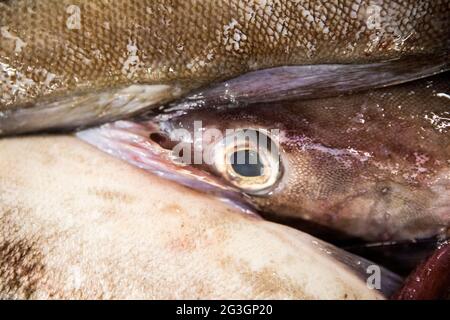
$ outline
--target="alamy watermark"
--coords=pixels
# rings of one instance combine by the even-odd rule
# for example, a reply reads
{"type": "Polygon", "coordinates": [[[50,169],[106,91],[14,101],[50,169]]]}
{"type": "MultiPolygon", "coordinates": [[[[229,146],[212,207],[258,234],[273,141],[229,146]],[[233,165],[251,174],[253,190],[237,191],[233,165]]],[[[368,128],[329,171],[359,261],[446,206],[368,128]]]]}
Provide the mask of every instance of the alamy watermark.
{"type": "Polygon", "coordinates": [[[178,161],[187,164],[194,164],[199,165],[204,164],[211,165],[217,162],[217,153],[224,155],[223,161],[227,164],[258,164],[260,160],[256,154],[262,154],[269,155],[273,159],[279,159],[279,151],[280,129],[274,129],[253,128],[243,129],[226,129],[222,131],[216,128],[207,128],[203,127],[202,121],[194,121],[193,126],[193,130],[189,130],[182,128],[178,128],[170,131],[169,137],[171,141],[179,142],[172,148],[172,154],[176,157],[178,161]]]}
{"type": "Polygon", "coordinates": [[[366,284],[369,289],[375,289],[380,290],[381,288],[381,268],[377,265],[369,265],[366,270],[366,272],[369,276],[367,277],[366,284]]]}

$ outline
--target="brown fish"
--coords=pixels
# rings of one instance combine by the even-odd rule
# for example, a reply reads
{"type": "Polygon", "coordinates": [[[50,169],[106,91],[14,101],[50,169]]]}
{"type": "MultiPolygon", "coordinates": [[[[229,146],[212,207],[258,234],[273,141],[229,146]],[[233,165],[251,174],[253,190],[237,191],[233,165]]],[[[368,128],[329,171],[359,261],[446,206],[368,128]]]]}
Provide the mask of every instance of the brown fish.
{"type": "MultiPolygon", "coordinates": [[[[90,0],[7,0],[0,3],[0,134],[15,134],[40,130],[72,128],[90,125],[135,114],[144,109],[158,106],[211,83],[235,77],[252,71],[276,67],[305,65],[354,64],[347,77],[340,77],[340,84],[356,78],[360,87],[397,83],[448,69],[449,23],[450,2],[446,0],[356,1],[300,0],[226,0],[118,0],[114,1],[90,0]],[[397,64],[399,59],[408,57],[418,63],[397,64]],[[375,82],[373,69],[386,69],[375,82]]],[[[316,69],[281,69],[271,71],[271,77],[264,83],[275,83],[287,78],[303,79],[317,73],[316,69]]],[[[292,82],[298,87],[295,95],[305,95],[301,82],[292,82]]],[[[336,75],[336,68],[327,66],[328,77],[336,75]]],[[[346,89],[335,87],[326,91],[330,95],[346,89]]],[[[321,83],[323,79],[319,77],[314,83],[321,83]]],[[[258,74],[252,80],[262,77],[258,74]]]]}
{"type": "Polygon", "coordinates": [[[448,233],[450,222],[450,117],[449,73],[440,76],[398,86],[332,98],[247,105],[218,105],[195,109],[185,113],[163,114],[149,120],[123,121],[78,133],[80,137],[102,149],[135,165],[196,188],[218,193],[225,197],[249,203],[263,212],[266,217],[308,220],[353,236],[375,241],[425,238],[448,233]],[[244,160],[241,164],[233,160],[240,156],[244,160]]]}

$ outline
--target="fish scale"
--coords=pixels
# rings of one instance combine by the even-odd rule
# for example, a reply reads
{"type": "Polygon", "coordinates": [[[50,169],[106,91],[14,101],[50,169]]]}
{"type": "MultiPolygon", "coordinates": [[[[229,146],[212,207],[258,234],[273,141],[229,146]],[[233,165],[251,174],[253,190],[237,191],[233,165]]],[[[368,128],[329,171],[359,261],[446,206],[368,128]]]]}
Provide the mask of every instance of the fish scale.
{"type": "Polygon", "coordinates": [[[283,65],[330,63],[352,63],[397,57],[403,54],[429,53],[448,49],[448,17],[449,1],[422,1],[420,5],[413,1],[382,1],[375,6],[367,1],[244,1],[126,0],[111,1],[65,0],[14,0],[0,2],[0,27],[10,33],[11,37],[0,36],[0,65],[2,81],[0,100],[0,110],[12,109],[32,103],[39,98],[93,90],[97,91],[126,86],[131,83],[168,84],[183,82],[186,88],[195,87],[215,81],[232,77],[252,70],[283,65]],[[24,46],[17,48],[17,41],[23,41],[24,46]],[[375,28],[371,21],[375,19],[375,28]]]}

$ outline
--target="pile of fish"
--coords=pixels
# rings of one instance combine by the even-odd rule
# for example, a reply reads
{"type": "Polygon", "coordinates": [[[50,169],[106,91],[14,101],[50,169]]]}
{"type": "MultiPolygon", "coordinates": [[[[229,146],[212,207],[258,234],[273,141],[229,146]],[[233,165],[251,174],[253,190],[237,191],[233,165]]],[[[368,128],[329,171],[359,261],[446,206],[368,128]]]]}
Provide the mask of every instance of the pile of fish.
{"type": "Polygon", "coordinates": [[[0,298],[168,298],[425,299],[450,298],[450,119],[450,0],[393,1],[349,0],[216,0],[7,0],[0,3],[0,298]]]}

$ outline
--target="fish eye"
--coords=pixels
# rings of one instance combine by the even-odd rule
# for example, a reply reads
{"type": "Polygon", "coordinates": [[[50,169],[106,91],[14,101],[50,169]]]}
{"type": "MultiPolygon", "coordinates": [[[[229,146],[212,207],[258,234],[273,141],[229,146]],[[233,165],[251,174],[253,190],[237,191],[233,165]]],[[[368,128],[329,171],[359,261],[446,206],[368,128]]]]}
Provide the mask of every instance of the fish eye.
{"type": "Polygon", "coordinates": [[[277,146],[273,140],[264,132],[260,130],[248,129],[246,130],[240,130],[232,134],[228,134],[224,139],[218,142],[214,150],[214,164],[216,171],[234,186],[249,194],[262,195],[268,192],[276,183],[279,180],[281,173],[280,159],[277,146]]]}
{"type": "Polygon", "coordinates": [[[259,154],[255,151],[246,149],[248,150],[242,150],[234,152],[231,156],[230,159],[231,166],[235,173],[240,175],[244,177],[256,177],[264,175],[264,165],[261,161],[259,154]]]}

